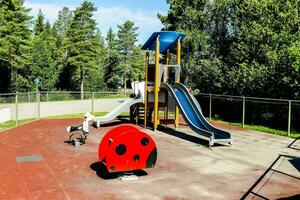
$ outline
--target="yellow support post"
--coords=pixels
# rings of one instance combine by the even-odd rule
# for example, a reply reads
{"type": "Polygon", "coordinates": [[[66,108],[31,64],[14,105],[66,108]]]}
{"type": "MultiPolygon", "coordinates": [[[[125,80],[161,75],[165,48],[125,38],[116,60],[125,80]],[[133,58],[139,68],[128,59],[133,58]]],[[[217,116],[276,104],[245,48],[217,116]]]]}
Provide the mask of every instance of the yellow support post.
{"type": "Polygon", "coordinates": [[[156,40],[155,60],[155,79],[154,102],[154,130],[156,131],[157,128],[159,123],[158,120],[158,111],[159,113],[158,103],[159,97],[158,99],[159,91],[159,84],[158,86],[159,80],[160,68],[159,64],[160,46],[159,35],[156,40]]]}
{"type": "Polygon", "coordinates": [[[166,81],[169,77],[169,68],[170,60],[171,56],[170,55],[169,50],[167,50],[166,59],[166,69],[167,67],[166,71],[166,75],[165,73],[166,79],[166,81]]]}
{"type": "MultiPolygon", "coordinates": [[[[180,72],[181,68],[180,70],[181,58],[181,38],[178,39],[177,48],[177,64],[179,68],[178,77],[177,76],[175,82],[178,83],[180,83],[180,72]]],[[[178,128],[179,124],[179,109],[177,105],[175,108],[175,128],[178,128]]]]}
{"type": "MultiPolygon", "coordinates": [[[[166,81],[168,80],[169,76],[169,71],[170,57],[171,59],[170,55],[169,50],[167,50],[166,57],[166,68],[164,76],[166,76],[166,81]]],[[[165,117],[164,115],[165,120],[168,119],[168,102],[164,102],[167,103],[164,111],[165,113],[165,117]]],[[[168,95],[168,93],[165,94],[168,95]]],[[[169,99],[167,98],[166,98],[167,100],[169,99]]]]}
{"type": "Polygon", "coordinates": [[[147,125],[147,115],[148,111],[147,113],[148,107],[148,75],[149,59],[149,53],[147,49],[145,61],[146,62],[145,77],[145,83],[144,104],[144,126],[146,129],[147,125]]]}

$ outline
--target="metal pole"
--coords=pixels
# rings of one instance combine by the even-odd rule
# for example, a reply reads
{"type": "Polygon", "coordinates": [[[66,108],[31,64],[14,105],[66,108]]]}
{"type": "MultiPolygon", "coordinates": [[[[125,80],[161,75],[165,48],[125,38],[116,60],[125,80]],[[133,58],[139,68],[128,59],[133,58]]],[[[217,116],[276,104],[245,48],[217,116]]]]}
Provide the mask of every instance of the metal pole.
{"type": "Polygon", "coordinates": [[[28,90],[28,101],[30,104],[31,99],[30,101],[30,92],[28,90]]]}
{"type": "Polygon", "coordinates": [[[18,94],[16,91],[15,100],[15,117],[16,127],[18,124],[18,94]]]}
{"type": "Polygon", "coordinates": [[[159,113],[159,108],[158,104],[159,98],[159,75],[160,67],[159,63],[160,59],[159,60],[160,50],[160,46],[159,35],[156,39],[156,43],[155,58],[155,81],[154,98],[154,130],[156,131],[157,128],[159,123],[158,117],[159,113]]]}
{"type": "Polygon", "coordinates": [[[94,92],[92,92],[92,107],[91,111],[93,114],[94,110],[94,92]]]}
{"type": "Polygon", "coordinates": [[[148,74],[149,58],[149,53],[147,49],[146,56],[146,60],[145,58],[146,63],[145,68],[145,86],[144,103],[144,126],[146,129],[147,125],[148,109],[148,104],[147,106],[148,102],[148,74]]]}
{"type": "Polygon", "coordinates": [[[37,111],[38,115],[37,118],[40,119],[40,92],[37,91],[37,111]]]}
{"type": "Polygon", "coordinates": [[[242,117],[242,127],[244,127],[245,123],[245,98],[243,95],[242,99],[243,99],[242,105],[243,103],[242,117]]]}
{"type": "Polygon", "coordinates": [[[209,121],[213,120],[212,119],[211,114],[212,116],[212,95],[210,92],[209,97],[209,121]]]}
{"type": "MultiPolygon", "coordinates": [[[[182,46],[181,42],[181,38],[179,38],[177,44],[177,59],[178,71],[179,69],[178,73],[178,77],[175,77],[176,80],[175,81],[176,83],[180,83],[180,72],[181,68],[180,63],[181,65],[181,44],[182,46]]],[[[175,128],[177,129],[179,125],[179,110],[178,105],[177,107],[175,103],[175,128]]],[[[175,73],[176,75],[176,72],[175,73]]]]}
{"type": "Polygon", "coordinates": [[[287,101],[289,102],[288,109],[288,136],[290,136],[291,128],[291,113],[292,101],[291,100],[287,101]]]}

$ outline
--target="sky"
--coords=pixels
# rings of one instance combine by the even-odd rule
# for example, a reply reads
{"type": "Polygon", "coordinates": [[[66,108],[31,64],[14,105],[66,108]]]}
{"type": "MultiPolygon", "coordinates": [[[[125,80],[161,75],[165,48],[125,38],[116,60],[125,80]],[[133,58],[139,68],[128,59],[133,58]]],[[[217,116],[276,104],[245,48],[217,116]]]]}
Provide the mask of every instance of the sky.
{"type": "MultiPolygon", "coordinates": [[[[112,27],[115,32],[117,31],[117,25],[123,24],[127,20],[133,21],[138,28],[139,26],[139,43],[142,44],[148,39],[153,32],[158,31],[163,27],[160,21],[157,17],[157,12],[166,16],[169,6],[166,2],[166,0],[91,0],[95,5],[98,9],[94,14],[94,18],[97,22],[103,36],[105,36],[109,28],[112,27]]],[[[25,5],[27,8],[31,8],[30,14],[35,18],[40,8],[47,19],[52,23],[56,20],[59,10],[61,10],[63,6],[69,7],[69,9],[73,10],[81,4],[84,0],[25,0],[25,5]]]]}

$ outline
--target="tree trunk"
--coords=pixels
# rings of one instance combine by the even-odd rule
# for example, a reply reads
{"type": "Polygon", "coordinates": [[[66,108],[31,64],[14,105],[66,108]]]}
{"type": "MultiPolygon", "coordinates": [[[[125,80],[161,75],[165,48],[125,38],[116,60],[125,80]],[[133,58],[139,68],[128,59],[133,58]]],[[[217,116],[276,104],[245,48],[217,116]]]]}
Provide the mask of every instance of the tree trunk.
{"type": "Polygon", "coordinates": [[[84,96],[84,82],[82,78],[80,88],[81,96],[81,100],[83,100],[84,96]]]}

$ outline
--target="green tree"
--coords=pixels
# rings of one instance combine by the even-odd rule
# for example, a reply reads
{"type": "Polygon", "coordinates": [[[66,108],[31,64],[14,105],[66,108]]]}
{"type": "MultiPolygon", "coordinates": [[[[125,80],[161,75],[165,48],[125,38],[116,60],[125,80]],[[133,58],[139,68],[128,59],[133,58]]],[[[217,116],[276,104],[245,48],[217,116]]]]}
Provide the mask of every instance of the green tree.
{"type": "Polygon", "coordinates": [[[133,56],[135,45],[137,41],[138,33],[137,34],[138,27],[135,27],[133,22],[129,21],[127,21],[123,24],[118,26],[117,40],[118,42],[118,51],[120,55],[121,61],[121,67],[123,68],[122,72],[123,74],[123,78],[124,90],[126,91],[128,77],[130,77],[130,73],[133,66],[132,67],[132,63],[128,62],[130,61],[130,57],[133,56]]]}
{"type": "Polygon", "coordinates": [[[84,1],[80,7],[76,8],[74,12],[74,16],[70,24],[70,27],[67,32],[67,37],[64,43],[64,47],[67,51],[66,58],[66,66],[71,83],[70,86],[72,87],[67,89],[80,89],[81,93],[81,98],[83,98],[84,84],[85,81],[89,81],[89,72],[97,68],[97,63],[95,57],[98,56],[96,47],[98,43],[96,28],[96,22],[93,18],[93,12],[96,11],[94,4],[88,1],[84,1]]]}
{"type": "Polygon", "coordinates": [[[91,91],[97,91],[102,90],[106,87],[106,83],[104,78],[105,72],[105,67],[107,56],[107,50],[105,47],[105,41],[101,34],[100,30],[97,30],[97,32],[95,36],[95,40],[94,45],[96,51],[96,55],[95,59],[96,67],[92,68],[90,69],[92,70],[87,71],[88,75],[86,76],[89,78],[87,82],[86,80],[85,88],[91,91]]]}
{"type": "Polygon", "coordinates": [[[115,32],[114,34],[112,28],[110,28],[107,33],[106,40],[107,56],[105,66],[105,81],[108,88],[112,88],[116,89],[119,85],[117,84],[121,83],[122,79],[122,69],[120,65],[120,55],[118,51],[118,42],[116,36],[115,32]]]}
{"type": "Polygon", "coordinates": [[[1,90],[6,92],[9,91],[18,91],[24,89],[29,84],[22,74],[25,73],[27,64],[29,60],[28,55],[29,50],[31,33],[29,28],[31,22],[31,18],[28,13],[31,11],[23,6],[24,0],[0,0],[0,67],[1,75],[0,79],[9,82],[8,84],[0,81],[1,85],[0,86],[1,90]]]}
{"type": "MultiPolygon", "coordinates": [[[[188,78],[188,73],[192,73],[196,65],[199,70],[204,62],[209,66],[219,61],[213,60],[217,58],[215,58],[211,51],[209,29],[210,21],[209,2],[211,1],[205,0],[185,0],[181,1],[177,0],[166,0],[170,4],[170,8],[166,16],[158,14],[159,19],[160,19],[164,26],[164,30],[183,32],[186,34],[184,41],[182,53],[182,74],[184,78],[188,78]]],[[[194,80],[191,76],[188,84],[192,84],[194,80]]],[[[198,79],[194,81],[199,82],[198,79]]]]}
{"type": "Polygon", "coordinates": [[[65,78],[70,76],[69,73],[68,69],[66,66],[66,60],[67,50],[64,46],[64,41],[66,40],[66,36],[67,32],[70,27],[71,21],[73,17],[73,13],[67,7],[63,7],[62,10],[59,11],[57,20],[54,23],[52,31],[55,42],[54,43],[55,47],[53,52],[53,56],[56,68],[59,72],[60,77],[59,78],[59,82],[58,87],[63,89],[67,89],[72,88],[70,85],[70,78],[65,78]]]}
{"type": "Polygon", "coordinates": [[[44,23],[45,17],[41,10],[39,10],[39,13],[38,13],[36,21],[35,20],[34,33],[36,35],[38,35],[44,32],[45,28],[45,24],[44,23]]]}
{"type": "Polygon", "coordinates": [[[57,82],[58,76],[58,71],[55,69],[54,64],[50,50],[47,48],[48,46],[45,40],[37,35],[33,44],[32,53],[31,64],[30,73],[30,77],[29,75],[30,80],[34,80],[35,78],[39,78],[41,82],[39,86],[41,90],[51,90],[55,89],[55,86],[57,82]]]}
{"type": "Polygon", "coordinates": [[[285,1],[277,0],[260,1],[254,0],[215,0],[211,1],[199,0],[194,1],[188,0],[167,0],[170,5],[170,9],[167,16],[158,15],[165,27],[164,30],[172,30],[185,32],[187,36],[184,43],[183,65],[188,69],[184,70],[190,75],[189,83],[203,92],[214,92],[238,95],[265,96],[280,98],[299,98],[299,84],[300,80],[298,71],[299,67],[299,4],[299,0],[289,0],[285,1]]]}

